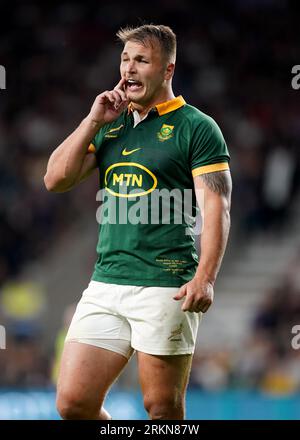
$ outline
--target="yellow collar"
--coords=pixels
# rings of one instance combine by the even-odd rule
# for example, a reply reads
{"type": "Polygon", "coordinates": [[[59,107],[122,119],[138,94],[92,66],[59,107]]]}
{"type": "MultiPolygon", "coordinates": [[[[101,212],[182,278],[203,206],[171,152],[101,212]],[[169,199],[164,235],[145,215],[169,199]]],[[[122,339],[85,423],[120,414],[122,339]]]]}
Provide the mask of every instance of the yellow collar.
{"type": "MultiPolygon", "coordinates": [[[[177,109],[181,107],[186,104],[186,103],[184,99],[181,95],[165,102],[155,105],[156,110],[157,109],[159,116],[161,116],[177,109]]],[[[132,102],[130,102],[128,106],[128,112],[134,111],[134,106],[132,102]]]]}
{"type": "Polygon", "coordinates": [[[181,95],[165,102],[158,104],[155,106],[159,114],[159,116],[161,116],[177,109],[181,107],[186,103],[183,97],[181,95]]]}

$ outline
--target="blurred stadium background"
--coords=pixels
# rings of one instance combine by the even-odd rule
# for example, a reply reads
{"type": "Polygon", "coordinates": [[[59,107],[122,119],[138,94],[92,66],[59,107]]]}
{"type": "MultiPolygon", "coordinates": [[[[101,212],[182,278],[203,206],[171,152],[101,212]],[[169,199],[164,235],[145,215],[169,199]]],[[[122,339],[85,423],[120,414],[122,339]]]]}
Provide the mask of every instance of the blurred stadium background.
{"type": "MultiPolygon", "coordinates": [[[[114,34],[122,25],[149,22],[169,24],[178,35],[178,58],[174,86],[175,94],[182,94],[187,101],[214,117],[223,130],[232,156],[231,165],[234,184],[231,239],[216,286],[215,303],[202,320],[187,398],[188,419],[300,419],[300,351],[291,347],[293,325],[300,325],[300,197],[299,189],[300,92],[291,88],[292,66],[300,64],[299,14],[296,1],[278,0],[233,0],[203,3],[177,0],[164,0],[139,3],[119,1],[73,3],[63,0],[59,2],[1,2],[0,63],[5,67],[7,76],[6,90],[0,90],[0,324],[6,328],[6,349],[0,349],[0,419],[59,419],[54,406],[57,366],[65,332],[76,303],[88,282],[96,256],[97,225],[95,217],[97,180],[96,176],[69,193],[59,195],[47,193],[43,184],[43,177],[50,152],[75,128],[86,114],[98,93],[113,86],[118,79],[119,48],[114,34]]],[[[137,380],[135,358],[114,386],[106,402],[116,419],[146,418],[137,380]]]]}

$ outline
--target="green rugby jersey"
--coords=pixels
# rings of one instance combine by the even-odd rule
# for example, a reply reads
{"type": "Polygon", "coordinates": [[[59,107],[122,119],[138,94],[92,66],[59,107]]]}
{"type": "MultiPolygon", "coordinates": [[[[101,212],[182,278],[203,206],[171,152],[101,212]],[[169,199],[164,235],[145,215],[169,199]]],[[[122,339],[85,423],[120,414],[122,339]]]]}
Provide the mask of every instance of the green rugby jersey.
{"type": "Polygon", "coordinates": [[[131,106],[113,122],[102,127],[96,135],[88,150],[96,154],[100,175],[100,184],[102,204],[98,211],[99,237],[97,248],[98,257],[92,277],[93,280],[110,283],[128,285],[178,287],[191,280],[195,273],[198,262],[194,236],[190,233],[195,223],[196,204],[193,177],[205,173],[228,169],[229,155],[222,133],[214,120],[194,107],[185,103],[184,98],[180,96],[160,104],[151,109],[146,118],[135,124],[138,114],[131,106]],[[185,201],[184,192],[187,188],[192,201],[193,211],[188,210],[188,215],[181,214],[185,201]]]}

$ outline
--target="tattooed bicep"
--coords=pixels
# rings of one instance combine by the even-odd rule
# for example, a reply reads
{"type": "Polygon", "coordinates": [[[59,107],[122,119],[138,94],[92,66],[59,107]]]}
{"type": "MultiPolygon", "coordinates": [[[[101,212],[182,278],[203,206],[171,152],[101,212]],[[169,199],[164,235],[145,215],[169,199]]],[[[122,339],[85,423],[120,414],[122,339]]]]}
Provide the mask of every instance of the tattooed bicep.
{"type": "Polygon", "coordinates": [[[199,176],[203,182],[211,191],[215,192],[220,195],[230,198],[231,195],[232,185],[231,175],[229,169],[224,171],[220,171],[203,174],[199,176]]]}

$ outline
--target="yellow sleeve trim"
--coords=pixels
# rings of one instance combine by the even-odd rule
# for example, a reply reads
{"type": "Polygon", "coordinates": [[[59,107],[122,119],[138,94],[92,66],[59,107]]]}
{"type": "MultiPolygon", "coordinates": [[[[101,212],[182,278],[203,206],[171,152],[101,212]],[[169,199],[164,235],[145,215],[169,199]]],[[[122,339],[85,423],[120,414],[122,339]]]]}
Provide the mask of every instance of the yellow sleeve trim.
{"type": "Polygon", "coordinates": [[[194,169],[193,168],[192,173],[193,177],[204,174],[219,171],[227,170],[229,169],[229,165],[226,161],[226,163],[220,163],[202,166],[194,169]]]}
{"type": "Polygon", "coordinates": [[[96,149],[94,145],[94,144],[91,143],[88,148],[88,151],[86,152],[91,153],[96,153],[96,149]]]}

